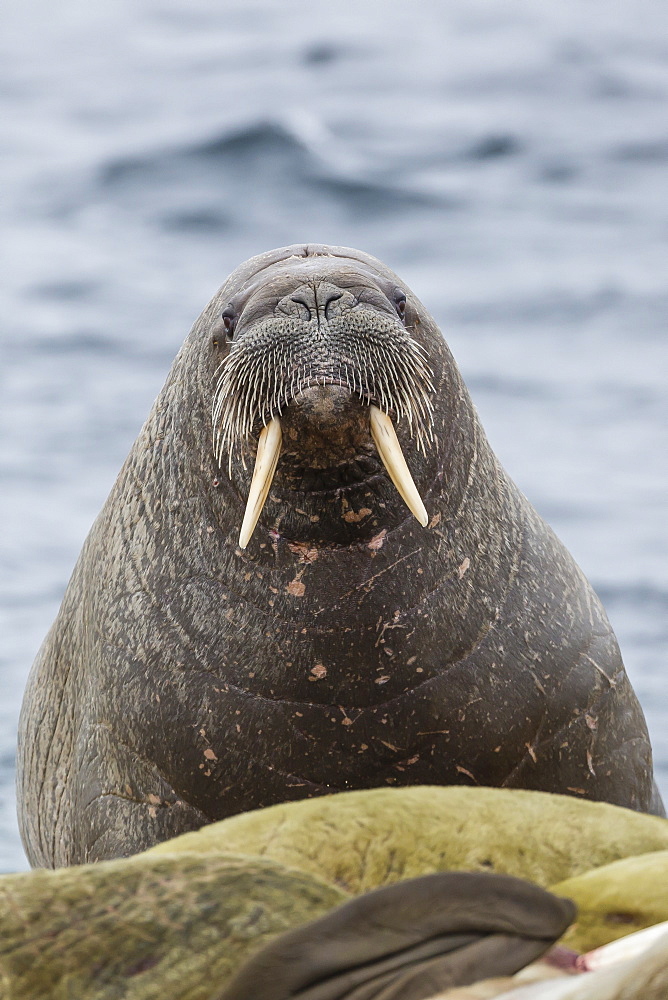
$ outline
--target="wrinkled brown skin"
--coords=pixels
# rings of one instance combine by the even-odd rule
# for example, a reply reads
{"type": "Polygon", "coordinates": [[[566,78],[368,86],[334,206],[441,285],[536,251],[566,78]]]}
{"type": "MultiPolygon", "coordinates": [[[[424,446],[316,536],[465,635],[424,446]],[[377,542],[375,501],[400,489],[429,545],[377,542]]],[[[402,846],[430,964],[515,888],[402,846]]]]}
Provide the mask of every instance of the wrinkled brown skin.
{"type": "MultiPolygon", "coordinates": [[[[225,816],[281,801],[383,785],[466,783],[556,791],[661,814],[646,726],[605,613],[577,565],[505,473],[488,445],[465,386],[439,329],[409,289],[379,261],[356,250],[298,245],[263,254],[238,267],[196,322],[84,546],[57,618],[40,651],[29,680],[20,722],[18,781],[20,824],[27,855],[34,866],[55,866],[123,856],[225,816]],[[383,470],[354,485],[319,492],[297,491],[291,442],[312,464],[337,438],[337,424],[312,428],[308,397],[283,413],[284,449],[265,509],[246,551],[236,546],[254,459],[218,468],[213,457],[211,419],[213,374],[226,350],[219,314],[232,299],[241,310],[240,325],[272,313],[280,297],[322,282],[349,289],[385,315],[397,315],[387,291],[397,286],[407,292],[406,326],[427,351],[435,377],[435,445],[423,457],[400,421],[396,430],[431,520],[423,529],[409,513],[383,470]]],[[[344,459],[374,452],[366,430],[343,441],[344,459]]],[[[351,398],[337,421],[351,427],[364,420],[361,404],[351,398]]]]}

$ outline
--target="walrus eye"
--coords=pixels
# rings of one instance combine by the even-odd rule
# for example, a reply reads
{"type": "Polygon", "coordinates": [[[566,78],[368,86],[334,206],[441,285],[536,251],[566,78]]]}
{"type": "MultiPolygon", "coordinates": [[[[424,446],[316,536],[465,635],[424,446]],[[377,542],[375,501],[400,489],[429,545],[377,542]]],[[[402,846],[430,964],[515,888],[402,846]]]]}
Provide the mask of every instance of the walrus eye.
{"type": "Polygon", "coordinates": [[[405,294],[401,292],[397,292],[395,295],[395,307],[399,316],[403,320],[405,317],[406,306],[407,300],[405,294]]]}
{"type": "Polygon", "coordinates": [[[223,311],[221,316],[225,333],[228,340],[232,340],[237,318],[233,310],[228,308],[223,311]]]}

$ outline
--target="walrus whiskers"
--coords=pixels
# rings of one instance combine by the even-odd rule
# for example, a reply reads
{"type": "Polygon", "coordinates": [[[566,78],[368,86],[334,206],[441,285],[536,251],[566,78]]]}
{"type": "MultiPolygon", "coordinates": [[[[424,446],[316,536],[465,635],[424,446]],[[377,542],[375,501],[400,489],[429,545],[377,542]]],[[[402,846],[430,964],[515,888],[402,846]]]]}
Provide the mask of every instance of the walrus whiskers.
{"type": "Polygon", "coordinates": [[[373,328],[347,329],[330,324],[330,336],[315,344],[309,331],[286,338],[282,319],[266,321],[261,330],[241,337],[231,345],[230,352],[218,370],[213,396],[212,415],[215,455],[220,465],[224,451],[229,452],[248,441],[255,426],[264,426],[275,416],[279,416],[291,400],[314,385],[336,384],[345,386],[367,404],[375,402],[386,412],[406,420],[417,447],[424,455],[433,435],[433,376],[424,351],[405,328],[379,316],[373,328]]]}

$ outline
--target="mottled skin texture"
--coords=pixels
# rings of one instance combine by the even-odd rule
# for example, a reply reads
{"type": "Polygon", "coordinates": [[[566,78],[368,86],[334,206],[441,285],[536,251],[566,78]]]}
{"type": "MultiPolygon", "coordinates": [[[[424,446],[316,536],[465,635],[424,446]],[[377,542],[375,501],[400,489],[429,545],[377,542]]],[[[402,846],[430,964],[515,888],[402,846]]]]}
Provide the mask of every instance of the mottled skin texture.
{"type": "Polygon", "coordinates": [[[227,981],[250,955],[283,932],[322,916],[348,898],[343,892],[323,881],[263,859],[219,856],[205,860],[175,856],[153,859],[141,857],[53,871],[40,871],[0,877],[0,996],[14,1000],[206,1000],[218,1000],[227,981]]]}
{"type": "Polygon", "coordinates": [[[577,565],[498,464],[441,332],[409,289],[380,262],[355,250],[297,246],[255,257],[235,271],[196,322],[84,546],[60,611],[31,672],[20,723],[19,808],[23,839],[31,864],[53,866],[126,855],[216,819],[276,802],[381,785],[466,783],[556,791],[659,812],[646,726],[605,613],[577,565]],[[254,444],[232,463],[231,477],[213,459],[211,415],[214,374],[227,350],[219,316],[232,300],[239,315],[235,337],[278,312],[278,304],[311,295],[313,336],[330,335],[319,288],[343,289],[353,317],[391,316],[401,326],[390,291],[399,286],[407,295],[405,326],[427,351],[434,374],[435,444],[422,456],[401,420],[396,431],[430,516],[428,528],[418,526],[375,459],[363,404],[338,390],[310,390],[283,414],[285,451],[258,526],[245,552],[236,546],[252,470],[254,444]]]}

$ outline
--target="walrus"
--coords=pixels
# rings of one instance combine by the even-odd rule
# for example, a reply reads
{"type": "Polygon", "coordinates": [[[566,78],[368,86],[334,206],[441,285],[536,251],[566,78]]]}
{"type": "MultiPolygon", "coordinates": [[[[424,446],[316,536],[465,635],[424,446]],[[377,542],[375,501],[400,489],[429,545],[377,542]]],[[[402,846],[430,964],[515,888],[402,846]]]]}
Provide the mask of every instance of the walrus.
{"type": "Polygon", "coordinates": [[[377,259],[353,249],[298,244],[255,256],[234,271],[197,320],[85,543],[56,619],[38,655],[27,685],[19,726],[18,789],[20,827],[28,859],[36,866],[66,865],[126,855],[223,817],[270,804],[350,789],[410,784],[474,784],[554,791],[662,814],[646,725],[604,610],[572,558],[502,469],[487,442],[465,386],[439,328],[404,282],[377,259]]]}

